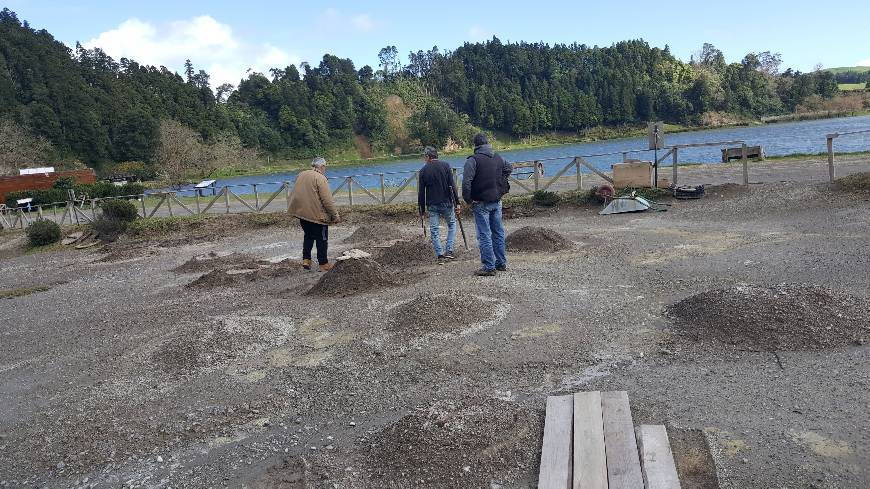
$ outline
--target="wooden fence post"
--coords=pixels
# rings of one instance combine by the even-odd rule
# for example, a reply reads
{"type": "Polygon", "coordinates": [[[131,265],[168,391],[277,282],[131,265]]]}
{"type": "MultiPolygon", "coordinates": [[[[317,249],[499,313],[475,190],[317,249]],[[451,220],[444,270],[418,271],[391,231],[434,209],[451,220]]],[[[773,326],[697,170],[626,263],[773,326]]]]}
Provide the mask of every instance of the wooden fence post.
{"type": "Polygon", "coordinates": [[[197,214],[201,214],[200,199],[200,192],[199,190],[195,190],[195,202],[197,213],[197,214]]]}
{"type": "Polygon", "coordinates": [[[379,175],[380,185],[381,203],[383,204],[387,203],[386,202],[385,176],[384,173],[380,173],[379,175]]]}
{"type": "Polygon", "coordinates": [[[582,189],[582,175],[580,167],[580,162],[575,156],[574,161],[576,172],[576,177],[577,191],[581,191],[582,189]]]}
{"type": "Polygon", "coordinates": [[[741,147],[741,160],[743,168],[743,184],[748,186],[749,182],[748,166],[747,151],[747,147],[745,141],[741,147]]]}
{"type": "Polygon", "coordinates": [[[230,212],[229,190],[229,186],[224,186],[223,189],[225,204],[226,209],[226,213],[229,214],[230,212]]]}
{"type": "Polygon", "coordinates": [[[830,183],[834,183],[835,178],[834,161],[833,140],[836,136],[830,133],[827,137],[828,162],[829,178],[830,183]]]}
{"type": "Polygon", "coordinates": [[[260,212],[260,202],[258,193],[257,188],[257,184],[252,184],[254,192],[255,202],[255,209],[257,209],[256,213],[257,212],[260,212]]]}
{"type": "Polygon", "coordinates": [[[533,165],[534,188],[535,192],[539,190],[539,176],[537,168],[538,168],[538,163],[540,163],[536,160],[533,165]]]}
{"type": "Polygon", "coordinates": [[[348,176],[346,179],[348,195],[349,203],[350,206],[353,206],[353,192],[352,188],[353,182],[352,177],[348,176]]]}
{"type": "Polygon", "coordinates": [[[174,216],[172,208],[172,198],[173,194],[171,193],[167,193],[167,200],[166,200],[169,216],[172,217],[174,216]]]}
{"type": "Polygon", "coordinates": [[[677,185],[678,181],[678,148],[674,146],[672,153],[672,164],[673,166],[672,171],[672,175],[673,185],[677,185]]]}

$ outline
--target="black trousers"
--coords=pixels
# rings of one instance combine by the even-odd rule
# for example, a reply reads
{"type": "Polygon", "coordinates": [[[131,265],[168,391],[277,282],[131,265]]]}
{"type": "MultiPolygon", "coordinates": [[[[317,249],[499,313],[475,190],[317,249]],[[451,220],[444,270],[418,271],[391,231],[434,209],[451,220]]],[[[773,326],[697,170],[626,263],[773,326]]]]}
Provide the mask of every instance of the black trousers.
{"type": "Polygon", "coordinates": [[[328,226],[300,219],[300,224],[304,232],[303,247],[303,259],[311,259],[312,249],[316,243],[318,265],[323,265],[328,263],[327,253],[328,247],[328,226]]]}

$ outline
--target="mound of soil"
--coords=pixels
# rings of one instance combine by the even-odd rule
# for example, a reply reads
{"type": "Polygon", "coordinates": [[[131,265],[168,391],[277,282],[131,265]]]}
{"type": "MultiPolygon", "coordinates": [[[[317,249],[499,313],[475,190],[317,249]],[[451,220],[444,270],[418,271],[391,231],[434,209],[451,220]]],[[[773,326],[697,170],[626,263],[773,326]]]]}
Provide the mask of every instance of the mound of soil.
{"type": "Polygon", "coordinates": [[[299,270],[299,265],[286,260],[275,264],[253,260],[239,260],[235,267],[218,268],[206,273],[187,285],[187,287],[200,287],[204,288],[225,287],[290,275],[299,270]]]}
{"type": "Polygon", "coordinates": [[[248,255],[235,253],[220,255],[214,252],[210,252],[207,254],[193,257],[186,262],[172,270],[174,273],[194,273],[230,267],[244,268],[249,267],[256,268],[260,265],[269,263],[257,260],[248,255]]]}
{"type": "Polygon", "coordinates": [[[368,258],[344,260],[337,262],[333,268],[324,274],[319,280],[305,295],[312,295],[334,297],[343,297],[396,284],[395,280],[376,262],[368,258]]]}
{"type": "Polygon", "coordinates": [[[398,241],[391,246],[375,250],[372,257],[383,266],[400,267],[413,266],[427,264],[432,264],[436,263],[433,249],[430,241],[420,238],[409,240],[398,241]]]}
{"type": "Polygon", "coordinates": [[[542,433],[543,421],[539,413],[521,408],[511,403],[493,399],[468,399],[457,403],[439,402],[405,417],[366,440],[366,470],[374,487],[415,487],[450,488],[491,487],[491,484],[510,485],[520,482],[527,484],[536,479],[535,470],[542,433]]]}
{"type": "Polygon", "coordinates": [[[803,285],[781,284],[770,287],[744,284],[705,292],[689,297],[666,308],[666,314],[673,319],[678,328],[697,341],[712,341],[754,349],[767,350],[814,350],[849,345],[870,336],[870,301],[837,293],[826,289],[803,285]]]}
{"type": "Polygon", "coordinates": [[[837,187],[843,190],[855,192],[870,192],[870,172],[863,173],[859,173],[850,175],[837,179],[836,182],[837,187]]]}
{"type": "Polygon", "coordinates": [[[402,238],[402,234],[399,229],[383,222],[376,224],[365,224],[360,226],[349,236],[343,240],[343,243],[368,244],[374,244],[381,243],[402,238]]]}
{"type": "Polygon", "coordinates": [[[526,226],[519,229],[509,235],[506,240],[507,249],[511,251],[524,252],[553,252],[566,249],[572,247],[572,242],[557,232],[547,228],[526,226]]]}
{"type": "Polygon", "coordinates": [[[284,343],[289,335],[294,331],[291,326],[260,321],[256,318],[226,317],[213,323],[199,324],[181,327],[172,337],[157,347],[150,356],[150,361],[162,371],[171,375],[186,375],[202,369],[222,366],[234,359],[257,355],[264,351],[284,343]]]}
{"type": "Polygon", "coordinates": [[[420,335],[432,332],[447,332],[464,329],[473,324],[485,321],[493,317],[496,311],[496,302],[487,301],[472,295],[456,292],[451,292],[446,294],[432,295],[422,295],[417,298],[395,308],[391,314],[391,320],[385,329],[395,332],[405,332],[420,335]]]}

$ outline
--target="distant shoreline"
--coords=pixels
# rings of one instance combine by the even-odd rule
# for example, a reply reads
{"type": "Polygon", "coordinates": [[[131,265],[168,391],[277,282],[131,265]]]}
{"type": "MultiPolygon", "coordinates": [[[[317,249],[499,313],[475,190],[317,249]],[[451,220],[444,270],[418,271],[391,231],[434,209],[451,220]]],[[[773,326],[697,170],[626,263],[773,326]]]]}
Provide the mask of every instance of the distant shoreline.
{"type": "MultiPolygon", "coordinates": [[[[510,151],[541,148],[549,148],[570,145],[644,137],[647,129],[639,127],[614,127],[600,126],[587,131],[587,135],[573,135],[550,133],[535,135],[530,138],[531,142],[525,142],[513,140],[503,143],[495,139],[494,148],[499,151],[510,151]],[[589,137],[589,133],[598,133],[601,137],[589,137]]],[[[709,130],[758,126],[791,122],[832,119],[870,115],[870,111],[856,112],[836,112],[827,111],[802,114],[793,114],[765,118],[761,120],[741,121],[711,126],[692,125],[688,126],[676,125],[666,125],[667,133],[696,132],[709,130]]],[[[308,160],[296,160],[283,164],[269,164],[248,168],[229,168],[216,171],[207,178],[220,179],[298,172],[308,167],[308,160]]],[[[404,162],[418,159],[422,156],[418,154],[405,154],[401,155],[384,155],[366,159],[337,160],[328,160],[331,168],[344,168],[364,166],[375,164],[404,162]]],[[[468,153],[468,147],[452,152],[441,152],[446,156],[468,153]]],[[[771,158],[787,158],[793,156],[809,156],[805,154],[775,156],[771,158]]]]}

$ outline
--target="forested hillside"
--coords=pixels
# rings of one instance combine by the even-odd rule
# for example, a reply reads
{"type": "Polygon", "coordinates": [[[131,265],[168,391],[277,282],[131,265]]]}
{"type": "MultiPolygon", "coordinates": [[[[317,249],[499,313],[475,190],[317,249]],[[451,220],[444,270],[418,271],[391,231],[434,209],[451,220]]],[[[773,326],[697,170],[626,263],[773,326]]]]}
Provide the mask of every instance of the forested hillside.
{"type": "Polygon", "coordinates": [[[267,73],[252,73],[236,86],[210,87],[209,75],[188,63],[184,74],[126,59],[114,60],[98,49],[71,49],[43,30],[35,30],[6,8],[0,16],[0,127],[30,149],[26,159],[0,143],[0,171],[34,163],[33,148],[41,148],[42,160],[78,160],[107,172],[121,162],[135,161],[148,168],[165,168],[187,150],[168,147],[179,140],[209,148],[219,144],[228,149],[208,154],[249,155],[254,151],[281,157],[300,157],[351,150],[363,156],[413,150],[424,144],[447,146],[464,145],[476,127],[522,136],[548,131],[579,132],[594,126],[634,124],[656,119],[695,124],[707,113],[726,113],[752,117],[790,112],[809,97],[833,98],[838,88],[833,74],[823,71],[804,73],[779,70],[779,56],[768,52],[747,55],[741,62],[728,64],[718,49],[708,44],[688,63],[675,58],[668,50],[650,46],[642,40],[620,42],[608,47],[501,42],[495,38],[485,43],[468,43],[452,51],[429,50],[410,53],[406,65],[393,45],[380,50],[377,70],[326,54],[319,63],[276,68],[267,73]]]}

